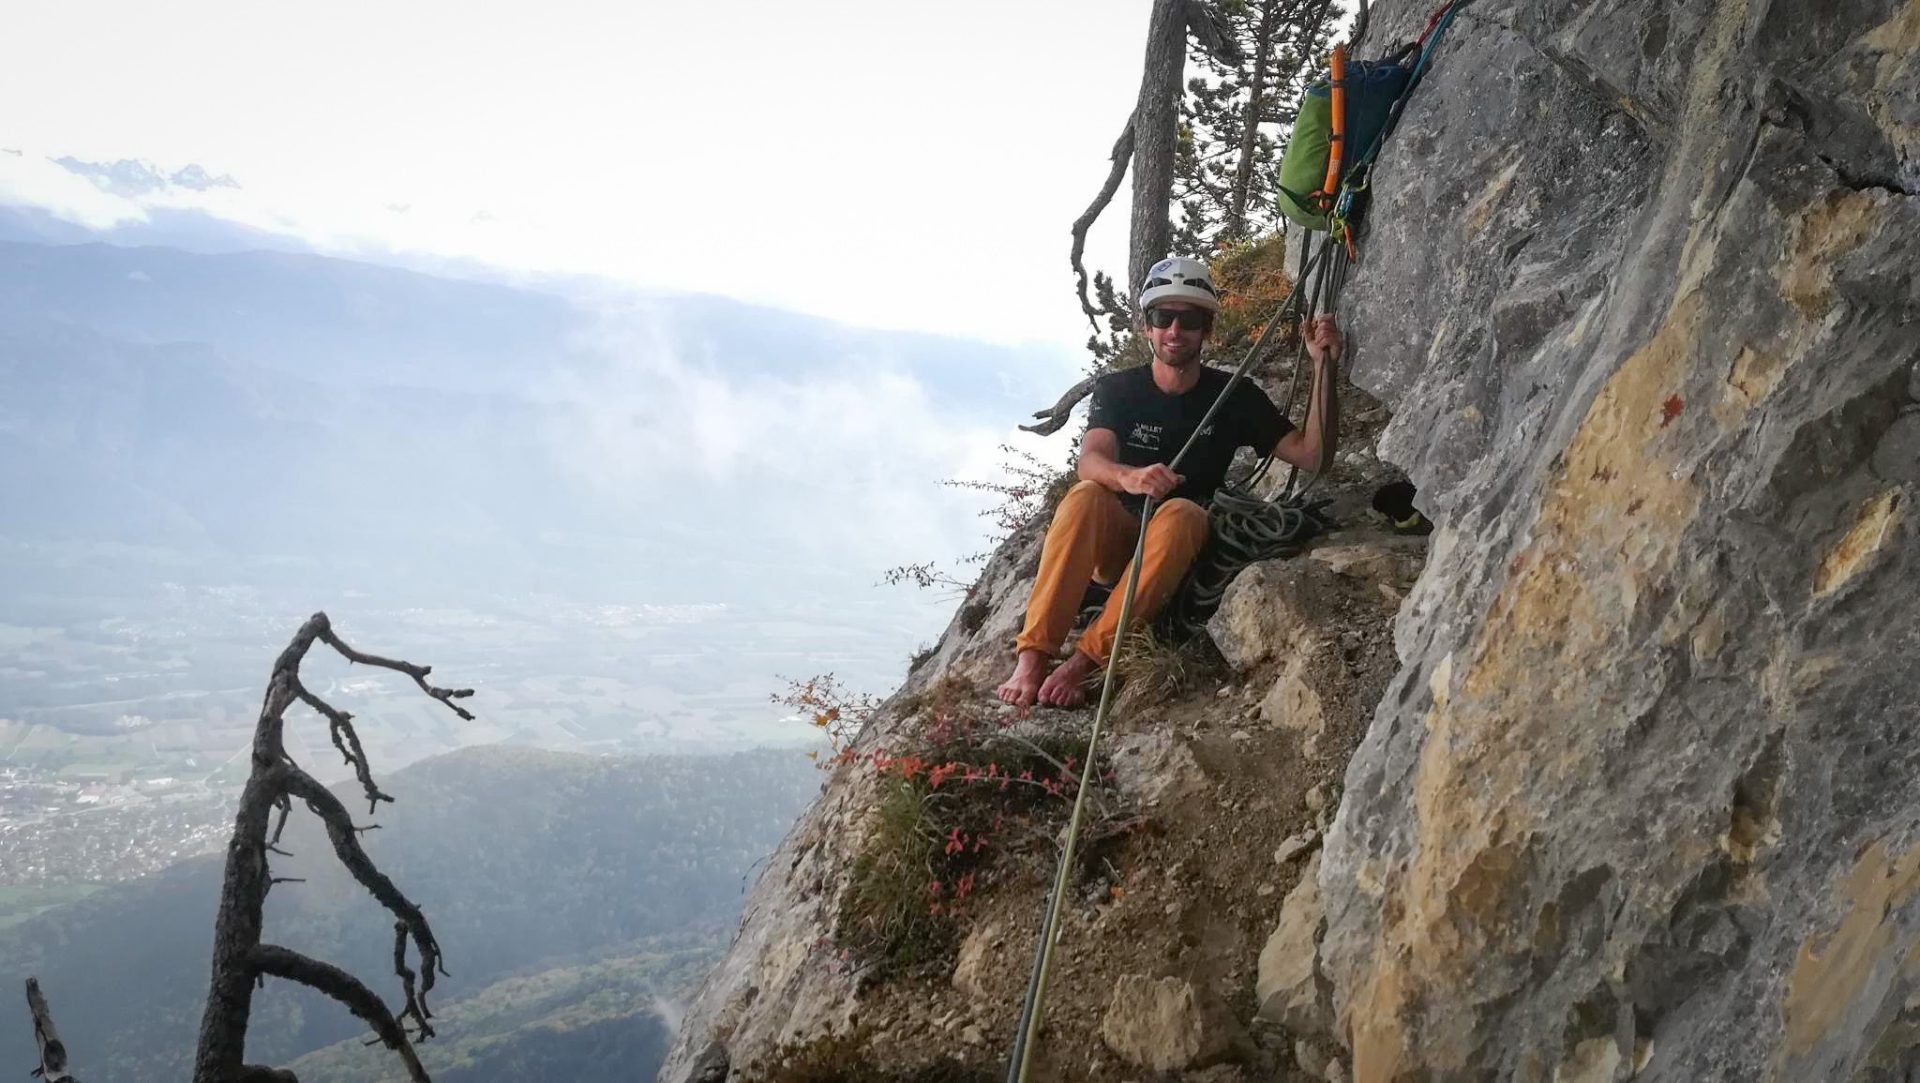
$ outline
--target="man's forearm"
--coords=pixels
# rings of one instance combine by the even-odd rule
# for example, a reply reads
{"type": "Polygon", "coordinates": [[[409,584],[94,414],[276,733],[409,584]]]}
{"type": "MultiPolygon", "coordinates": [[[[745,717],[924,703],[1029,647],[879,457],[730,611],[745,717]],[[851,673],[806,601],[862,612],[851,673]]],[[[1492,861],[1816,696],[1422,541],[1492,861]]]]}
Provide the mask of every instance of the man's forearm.
{"type": "Polygon", "coordinates": [[[1115,492],[1123,491],[1121,477],[1124,467],[1113,459],[1083,448],[1076,466],[1076,473],[1080,479],[1094,482],[1115,492]]]}
{"type": "Polygon", "coordinates": [[[1336,448],[1338,423],[1337,410],[1337,399],[1334,393],[1335,373],[1335,362],[1331,360],[1314,365],[1314,380],[1310,391],[1308,414],[1303,425],[1305,441],[1316,451],[1314,473],[1324,473],[1332,463],[1336,448]]]}

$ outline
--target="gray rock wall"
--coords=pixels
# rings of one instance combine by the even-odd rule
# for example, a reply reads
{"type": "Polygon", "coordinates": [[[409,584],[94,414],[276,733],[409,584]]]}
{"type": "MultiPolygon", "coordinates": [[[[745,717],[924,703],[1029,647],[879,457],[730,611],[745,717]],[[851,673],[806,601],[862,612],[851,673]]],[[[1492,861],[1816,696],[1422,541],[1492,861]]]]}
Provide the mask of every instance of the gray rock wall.
{"type": "MultiPolygon", "coordinates": [[[[1341,310],[1355,338],[1354,379],[1397,411],[1381,452],[1409,469],[1441,531],[1396,632],[1403,663],[1352,766],[1321,870],[1327,917],[1322,959],[1357,1080],[1906,1080],[1920,1076],[1920,407],[1915,406],[1920,318],[1920,1],[1480,0],[1462,13],[1377,174],[1372,229],[1341,310]]],[[[1375,40],[1418,26],[1416,5],[1390,2],[1376,14],[1375,40]]]]}

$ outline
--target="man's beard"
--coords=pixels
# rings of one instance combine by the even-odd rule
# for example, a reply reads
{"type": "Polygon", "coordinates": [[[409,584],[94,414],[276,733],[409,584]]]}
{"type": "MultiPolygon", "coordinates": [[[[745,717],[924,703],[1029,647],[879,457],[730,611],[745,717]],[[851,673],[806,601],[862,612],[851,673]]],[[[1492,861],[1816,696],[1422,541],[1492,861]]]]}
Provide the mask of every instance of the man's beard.
{"type": "Polygon", "coordinates": [[[1169,367],[1180,369],[1198,363],[1201,355],[1201,349],[1197,346],[1189,352],[1176,350],[1162,352],[1157,356],[1161,362],[1169,367]],[[1173,356],[1167,356],[1170,352],[1173,356]]]}

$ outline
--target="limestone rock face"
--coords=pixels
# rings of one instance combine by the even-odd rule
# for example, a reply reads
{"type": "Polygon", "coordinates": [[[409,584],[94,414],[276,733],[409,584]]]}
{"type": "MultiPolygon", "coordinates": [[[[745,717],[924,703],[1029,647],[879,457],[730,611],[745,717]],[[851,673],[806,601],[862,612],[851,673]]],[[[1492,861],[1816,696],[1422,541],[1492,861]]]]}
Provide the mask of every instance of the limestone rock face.
{"type": "Polygon", "coordinates": [[[1205,1066],[1226,1056],[1242,1037],[1238,1026],[1224,1006],[1209,999],[1190,982],[1172,977],[1155,980],[1137,974],[1119,978],[1102,1022],[1101,1037],[1111,1049],[1136,1066],[1154,1071],[1172,1071],[1205,1066]]]}
{"type": "MultiPolygon", "coordinates": [[[[1346,640],[1341,622],[1397,605],[1392,679],[1339,786],[1315,778],[1298,804],[1337,797],[1317,879],[1323,919],[1301,895],[1255,991],[1308,1032],[1329,1076],[1365,1082],[1864,1083],[1920,1078],[1920,368],[1920,0],[1475,0],[1463,8],[1374,175],[1374,203],[1339,310],[1352,347],[1343,373],[1393,410],[1378,450],[1410,474],[1437,529],[1409,594],[1395,549],[1347,550],[1339,537],[1300,559],[1254,565],[1231,588],[1210,630],[1247,692],[1182,706],[1209,792],[1231,793],[1235,754],[1275,735],[1246,721],[1295,658],[1310,684],[1379,657],[1346,640]]],[[[661,1080],[750,1079],[756,1057],[873,1018],[929,1024],[888,1037],[994,1046],[1002,1032],[945,1011],[939,1027],[903,1003],[912,991],[954,993],[943,979],[862,994],[831,948],[835,912],[874,792],[868,773],[840,772],[766,867],[732,949],[696,995],[661,1080]]],[[[1242,830],[1295,795],[1243,792],[1220,812],[1206,899],[1131,891],[1080,908],[1128,935],[1091,937],[1082,1004],[1089,1032],[1112,975],[1164,971],[1185,958],[1131,959],[1140,938],[1175,930],[1182,953],[1209,955],[1244,993],[1258,939],[1227,920],[1265,911],[1277,836],[1242,830]]],[[[1038,523],[1005,544],[895,707],[947,672],[989,686],[1004,675],[1040,544],[1038,523]]],[[[1114,1000],[1135,1019],[1165,1010],[1165,1039],[1134,1062],[1198,1065],[1218,1046],[1199,995],[1137,977],[1114,1000]]],[[[1378,0],[1364,55],[1419,33],[1430,0],[1378,0]]],[[[1142,744],[1130,794],[1187,771],[1142,744]]],[[[1103,1051],[1089,1034],[1060,1078],[1112,1078],[1103,1051]]],[[[893,709],[860,738],[871,749],[907,736],[909,718],[893,709]]],[[[1322,684],[1324,708],[1352,728],[1352,680],[1322,684]]],[[[1038,909],[1024,898],[998,912],[1009,923],[1038,909]]],[[[1205,815],[1160,790],[1161,808],[1205,815]]]]}
{"type": "MultiPolygon", "coordinates": [[[[1352,341],[1351,377],[1396,411],[1380,449],[1409,472],[1440,529],[1395,633],[1403,663],[1350,767],[1321,873],[1327,911],[1322,960],[1359,1083],[1423,1080],[1849,1081],[1913,1078],[1920,1063],[1920,491],[1914,472],[1920,185],[1920,2],[1900,0],[1813,5],[1745,0],[1479,0],[1462,10],[1378,169],[1362,263],[1340,304],[1352,341]]],[[[1373,42],[1416,32],[1426,4],[1376,4],[1373,42]]]]}

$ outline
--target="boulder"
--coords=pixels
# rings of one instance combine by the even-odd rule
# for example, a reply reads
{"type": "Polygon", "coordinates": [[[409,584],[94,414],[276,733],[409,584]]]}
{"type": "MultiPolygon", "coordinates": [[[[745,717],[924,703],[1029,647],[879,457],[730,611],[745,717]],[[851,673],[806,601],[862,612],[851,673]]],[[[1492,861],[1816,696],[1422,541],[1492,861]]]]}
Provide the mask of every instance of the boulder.
{"type": "Polygon", "coordinates": [[[1259,955],[1256,988],[1260,1018],[1279,1025],[1297,1037],[1321,1037],[1330,1031],[1330,1010],[1322,996],[1317,970],[1318,936],[1324,914],[1319,882],[1320,855],[1316,853],[1303,871],[1301,879],[1283,902],[1279,922],[1259,955]]]}
{"type": "Polygon", "coordinates": [[[1277,865],[1285,865],[1318,843],[1320,833],[1314,829],[1307,829],[1290,836],[1277,847],[1274,854],[1274,859],[1277,865]]]}
{"type": "Polygon", "coordinates": [[[1210,784],[1188,744],[1164,729],[1150,732],[1116,735],[1107,745],[1114,773],[1114,784],[1121,793],[1143,809],[1171,800],[1175,801],[1204,792],[1210,784]]]}
{"type": "Polygon", "coordinates": [[[955,989],[970,998],[981,999],[990,995],[987,979],[987,963],[1006,948],[1006,937],[998,922],[984,921],[969,932],[959,947],[951,981],[955,989]]]}
{"type": "Polygon", "coordinates": [[[1424,537],[1401,537],[1385,536],[1358,542],[1322,545],[1307,551],[1305,557],[1346,578],[1371,580],[1387,584],[1403,590],[1414,582],[1423,566],[1428,543],[1424,537]]]}
{"type": "Polygon", "coordinates": [[[1101,1025],[1101,1037],[1114,1052],[1138,1068],[1162,1072],[1200,1068],[1224,1059],[1245,1041],[1244,1032],[1222,1002],[1183,979],[1171,977],[1155,980],[1142,975],[1127,975],[1118,979],[1101,1025]]]}
{"type": "Polygon", "coordinates": [[[1295,656],[1288,660],[1280,675],[1260,704],[1257,712],[1267,722],[1298,734],[1311,755],[1317,752],[1320,737],[1325,733],[1326,715],[1321,697],[1308,678],[1308,661],[1305,657],[1295,656]]]}
{"type": "Polygon", "coordinates": [[[1208,623],[1207,631],[1227,662],[1237,670],[1248,670],[1268,660],[1307,652],[1320,637],[1340,588],[1335,573],[1316,561],[1282,559],[1258,562],[1245,568],[1226,589],[1218,610],[1208,623]]]}

